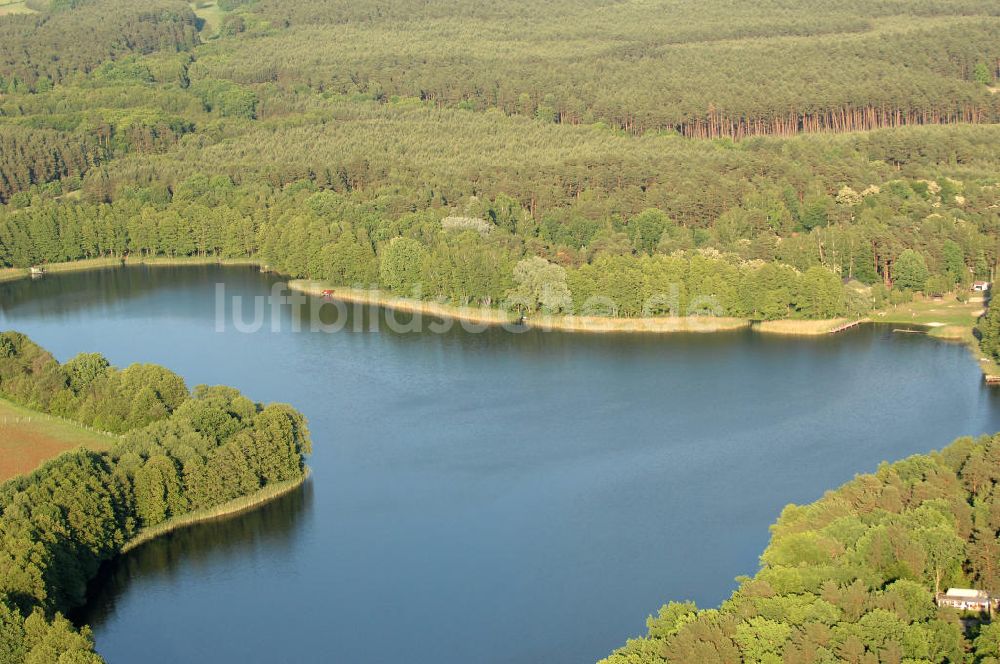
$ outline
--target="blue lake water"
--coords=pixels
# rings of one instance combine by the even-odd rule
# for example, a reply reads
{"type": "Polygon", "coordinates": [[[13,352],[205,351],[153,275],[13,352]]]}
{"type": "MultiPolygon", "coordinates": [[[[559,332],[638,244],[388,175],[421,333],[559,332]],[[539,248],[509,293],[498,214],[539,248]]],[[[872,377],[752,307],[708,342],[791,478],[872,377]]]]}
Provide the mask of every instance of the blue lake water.
{"type": "Polygon", "coordinates": [[[736,575],[754,573],[771,524],[786,503],[807,502],[878,463],[941,447],[957,436],[1000,430],[1000,394],[983,386],[975,360],[966,348],[872,326],[821,339],[781,338],[744,331],[703,335],[593,335],[546,332],[394,333],[379,310],[351,308],[345,329],[329,334],[291,329],[314,310],[329,322],[333,307],[312,299],[298,317],[285,307],[256,334],[216,328],[216,287],[246,298],[267,294],[276,278],[245,268],[155,268],[84,272],[0,285],[0,328],[21,330],[65,360],[81,351],[101,351],[116,365],[151,361],[178,371],[190,384],[233,384],[258,401],[288,401],[308,415],[313,436],[312,477],[304,489],[252,514],[187,529],[141,547],[107,567],[78,619],[93,625],[99,651],[113,664],[175,662],[553,663],[594,661],[644,629],[644,618],[670,599],[690,599],[709,607],[730,594],[736,575]]]}

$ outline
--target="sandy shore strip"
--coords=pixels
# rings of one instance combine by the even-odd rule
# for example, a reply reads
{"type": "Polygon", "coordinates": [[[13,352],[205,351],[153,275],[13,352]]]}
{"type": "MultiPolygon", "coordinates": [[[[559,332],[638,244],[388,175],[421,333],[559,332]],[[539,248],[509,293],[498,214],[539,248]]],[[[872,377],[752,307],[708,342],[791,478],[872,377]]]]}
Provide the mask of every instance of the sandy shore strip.
{"type": "MultiPolygon", "coordinates": [[[[497,308],[468,306],[464,307],[433,301],[417,300],[389,295],[375,289],[359,289],[333,286],[317,280],[293,279],[288,281],[289,289],[320,297],[327,291],[332,291],[330,298],[344,302],[373,306],[446,320],[456,320],[475,325],[502,326],[520,330],[531,328],[553,331],[603,333],[708,333],[751,329],[759,333],[793,336],[818,336],[827,334],[852,321],[846,318],[811,320],[788,319],[754,322],[748,319],[733,317],[695,316],[680,317],[676,316],[622,318],[587,316],[535,314],[522,319],[518,314],[497,308]]],[[[259,266],[260,262],[254,259],[222,259],[215,257],[156,257],[103,258],[44,265],[45,271],[53,273],[133,265],[164,266],[206,265],[259,266]]],[[[28,278],[28,269],[0,268],[0,282],[28,278]]]]}
{"type": "MultiPolygon", "coordinates": [[[[479,307],[461,307],[437,302],[416,300],[388,295],[373,289],[334,288],[320,281],[293,280],[288,283],[290,289],[316,296],[326,296],[339,301],[374,306],[446,319],[452,319],[480,325],[505,326],[521,329],[525,327],[551,331],[607,333],[643,332],[648,333],[700,333],[728,331],[750,328],[750,321],[742,318],[701,316],[697,317],[657,317],[623,318],[536,314],[522,319],[515,313],[498,309],[479,307]]],[[[827,328],[835,327],[836,321],[825,321],[827,328]]]]}
{"type": "Polygon", "coordinates": [[[319,297],[325,296],[327,291],[332,291],[331,298],[339,301],[380,307],[400,311],[445,319],[453,319],[483,325],[497,326],[518,324],[519,317],[515,314],[498,309],[481,307],[459,307],[443,303],[405,298],[388,295],[373,289],[335,288],[318,281],[298,279],[288,281],[288,289],[319,297]]]}

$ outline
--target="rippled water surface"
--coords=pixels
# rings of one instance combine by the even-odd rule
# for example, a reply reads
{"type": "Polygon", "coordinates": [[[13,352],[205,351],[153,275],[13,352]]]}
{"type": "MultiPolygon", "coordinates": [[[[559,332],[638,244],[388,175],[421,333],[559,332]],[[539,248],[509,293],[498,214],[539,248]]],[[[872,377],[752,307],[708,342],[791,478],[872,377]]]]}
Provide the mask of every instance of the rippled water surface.
{"type": "MultiPolygon", "coordinates": [[[[243,297],[248,321],[252,296],[266,294],[276,279],[245,268],[191,267],[96,271],[0,285],[0,327],[23,330],[64,360],[81,351],[101,351],[118,366],[138,361],[164,364],[195,384],[231,383],[258,401],[289,401],[308,415],[315,441],[307,487],[255,513],[182,531],[146,545],[107,566],[80,618],[94,627],[99,651],[113,664],[187,662],[548,663],[593,661],[643,629],[644,618],[671,597],[715,605],[733,590],[735,575],[754,573],[770,525],[786,502],[805,502],[882,461],[941,447],[956,436],[1000,429],[998,398],[983,386],[974,358],[965,348],[871,326],[823,339],[778,338],[746,332],[670,336],[487,332],[399,333],[389,330],[382,311],[356,310],[337,334],[295,332],[287,308],[259,333],[239,333],[226,315],[226,331],[217,332],[216,287],[243,297]]],[[[330,320],[333,307],[312,299],[299,317],[330,320]]]]}

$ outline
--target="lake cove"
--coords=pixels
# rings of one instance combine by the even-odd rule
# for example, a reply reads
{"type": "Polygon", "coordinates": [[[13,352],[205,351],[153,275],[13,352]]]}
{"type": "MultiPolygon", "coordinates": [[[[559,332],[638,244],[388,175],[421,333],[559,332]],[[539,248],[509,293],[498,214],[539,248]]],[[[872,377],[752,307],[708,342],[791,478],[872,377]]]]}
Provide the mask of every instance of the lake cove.
{"type": "Polygon", "coordinates": [[[533,329],[517,335],[493,328],[471,335],[455,325],[445,333],[393,333],[379,309],[363,308],[361,325],[352,319],[336,334],[293,332],[288,310],[279,311],[280,330],[216,332],[215,289],[220,282],[248,308],[278,279],[250,268],[201,266],[99,270],[0,284],[0,327],[24,332],[64,360],[81,351],[103,352],[116,365],[147,361],[168,366],[193,384],[231,384],[258,401],[287,401],[307,414],[313,436],[312,478],[303,488],[249,514],[177,531],[139,547],[106,568],[79,620],[94,626],[98,649],[110,662],[249,661],[582,662],[601,658],[643,627],[643,618],[669,599],[691,599],[710,607],[729,595],[737,575],[754,573],[771,524],[785,504],[808,502],[878,463],[943,446],[957,436],[1000,430],[999,396],[987,389],[968,349],[919,335],[893,335],[888,327],[864,326],[821,338],[785,338],[739,330],[708,335],[568,334],[533,329]]]}

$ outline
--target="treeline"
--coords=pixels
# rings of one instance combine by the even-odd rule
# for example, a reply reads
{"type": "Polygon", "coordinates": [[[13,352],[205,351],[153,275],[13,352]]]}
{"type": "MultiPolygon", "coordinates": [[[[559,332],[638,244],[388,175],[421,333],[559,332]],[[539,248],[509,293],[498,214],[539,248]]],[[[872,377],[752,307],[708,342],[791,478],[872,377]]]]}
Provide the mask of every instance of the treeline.
{"type": "Polygon", "coordinates": [[[396,212],[433,207],[459,206],[470,196],[492,199],[501,193],[512,197],[533,216],[560,215],[569,207],[577,216],[595,219],[632,214],[656,207],[686,227],[708,226],[728,210],[765,191],[780,197],[787,187],[799,201],[818,193],[832,198],[845,185],[860,191],[900,176],[916,179],[937,179],[943,171],[956,178],[990,184],[997,165],[995,145],[1000,138],[998,127],[912,128],[852,136],[807,136],[792,140],[758,139],[737,144],[687,141],[668,136],[626,137],[596,128],[549,125],[493,113],[438,111],[421,105],[326,102],[309,97],[305,103],[308,115],[321,114],[321,119],[242,126],[239,134],[210,145],[186,145],[154,158],[126,158],[108,167],[111,188],[160,185],[170,188],[197,173],[225,175],[238,184],[260,182],[276,188],[308,179],[320,188],[343,192],[359,192],[396,212]]]}
{"type": "Polygon", "coordinates": [[[89,72],[104,62],[133,53],[143,54],[161,50],[178,51],[191,49],[198,41],[195,16],[187,3],[176,0],[141,0],[123,3],[112,0],[87,0],[65,11],[48,11],[38,14],[23,14],[0,17],[0,94],[28,91],[44,91],[76,74],[89,72]]]}
{"type": "Polygon", "coordinates": [[[567,273],[567,281],[575,311],[592,315],[616,316],[685,315],[713,314],[767,320],[794,317],[822,319],[866,312],[872,306],[859,293],[844,287],[836,274],[817,265],[802,273],[782,263],[747,262],[720,255],[698,253],[693,255],[659,255],[635,260],[622,257],[604,257],[567,273]]]}
{"type": "Polygon", "coordinates": [[[0,395],[23,405],[122,435],[122,441],[106,454],[80,450],[61,455],[34,472],[0,484],[0,660],[7,662],[98,662],[88,629],[77,632],[60,615],[84,601],[87,584],[102,563],[145,529],[197,510],[207,510],[274,484],[303,477],[303,455],[310,451],[310,440],[304,417],[286,405],[257,405],[232,388],[200,386],[190,393],[180,377],[156,365],[135,365],[119,371],[98,354],[82,354],[63,364],[19,333],[0,333],[0,395]]]}
{"type": "Polygon", "coordinates": [[[875,474],[860,476],[808,506],[788,505],[772,529],[771,541],[761,557],[761,570],[752,578],[743,578],[737,591],[717,609],[698,610],[692,602],[671,602],[647,621],[648,636],[631,640],[601,664],[780,662],[791,664],[845,661],[850,664],[993,662],[1000,656],[1000,625],[994,622],[963,622],[957,610],[935,606],[934,594],[950,587],[970,587],[1000,593],[1000,487],[1000,436],[959,439],[941,451],[881,466],[875,474]]]}
{"type": "Polygon", "coordinates": [[[863,312],[872,306],[830,270],[815,264],[801,273],[789,265],[690,247],[686,251],[668,244],[669,255],[656,250],[672,238],[669,220],[660,211],[648,210],[617,230],[603,228],[580,249],[586,258],[562,266],[530,254],[533,249],[544,251],[543,228],[527,239],[512,232],[527,216],[508,199],[495,201],[486,211],[486,219],[416,213],[391,221],[350,205],[336,194],[320,192],[288,198],[271,208],[272,215],[242,214],[237,207],[177,201],[162,208],[125,201],[110,205],[73,206],[61,205],[33,206],[0,221],[0,256],[18,265],[104,256],[146,255],[252,257],[292,276],[324,279],[339,285],[381,288],[406,297],[446,299],[456,304],[494,305],[516,299],[524,310],[616,316],[712,314],[761,318],[801,317],[826,318],[863,312]],[[566,294],[556,302],[553,293],[566,294]]]}
{"type": "MultiPolygon", "coordinates": [[[[944,273],[944,247],[959,244],[964,262],[979,277],[988,277],[996,261],[996,128],[908,129],[845,137],[803,137],[790,141],[758,139],[733,145],[689,142],[667,137],[626,138],[587,128],[558,127],[505,117],[407,107],[385,108],[353,103],[332,105],[333,121],[296,127],[239,130],[236,136],[206,147],[199,142],[153,157],[119,159],[83,180],[84,200],[112,201],[137,195],[161,205],[191,180],[192,171],[223,175],[215,181],[238,184],[239,195],[225,194],[227,203],[260,226],[265,216],[273,235],[293,217],[280,200],[302,200],[296,192],[326,190],[343,196],[352,215],[384,220],[375,234],[366,227],[373,250],[397,231],[386,230],[412,210],[435,210],[435,215],[459,214],[471,203],[473,217],[494,214],[473,200],[508,209],[509,228],[538,254],[567,266],[591,260],[597,251],[639,251],[631,236],[624,242],[614,241],[645,208],[667,213],[667,238],[644,236],[643,250],[713,248],[749,259],[781,260],[802,271],[819,264],[866,283],[893,284],[892,264],[906,248],[921,252],[931,273],[944,273]]],[[[32,196],[25,193],[14,207],[28,205],[32,196]]],[[[969,279],[955,270],[956,282],[969,279]]]]}
{"type": "MultiPolygon", "coordinates": [[[[683,225],[655,207],[622,217],[590,218],[570,207],[536,217],[512,198],[501,194],[488,201],[469,196],[461,207],[396,213],[359,192],[325,190],[308,180],[278,190],[256,184],[237,186],[227,177],[194,176],[168,190],[158,186],[121,190],[111,203],[54,201],[38,194],[19,208],[21,195],[0,214],[0,264],[22,267],[85,258],[165,255],[255,259],[293,277],[310,277],[345,286],[379,287],[399,295],[445,299],[456,304],[496,305],[522,295],[516,269],[537,266],[548,286],[566,294],[556,311],[625,316],[692,313],[710,298],[717,314],[764,319],[788,317],[825,318],[862,313],[917,291],[935,295],[966,287],[973,277],[989,278],[997,262],[997,187],[949,180],[893,180],[858,191],[845,186],[833,196],[815,192],[800,201],[792,188],[754,193],[706,227],[683,225]]],[[[86,181],[83,196],[97,201],[105,195],[86,181]]],[[[532,296],[529,309],[544,308],[541,299],[532,296]]]]}
{"type": "MultiPolygon", "coordinates": [[[[988,92],[996,77],[999,16],[990,2],[863,3],[846,0],[792,14],[782,3],[711,3],[694,8],[684,3],[558,3],[541,11],[524,2],[498,8],[482,2],[382,4],[329,2],[233,4],[248,32],[195,47],[194,17],[185,3],[149,0],[122,8],[103,0],[88,0],[38,15],[0,18],[0,134],[11,124],[62,131],[60,151],[96,141],[105,157],[169,151],[175,159],[153,164],[139,159],[120,174],[134,180],[157,178],[167,186],[190,175],[192,161],[205,173],[219,167],[236,180],[249,173],[278,185],[309,177],[328,187],[365,188],[404,183],[434,202],[470,195],[511,194],[533,212],[594,193],[627,213],[656,206],[683,223],[690,219],[674,208],[698,202],[713,219],[743,193],[744,179],[733,177],[722,187],[710,185],[719,173],[739,168],[747,180],[772,175],[768,163],[715,148],[689,150],[655,136],[641,143],[589,125],[601,122],[635,132],[662,129],[713,136],[872,128],[885,125],[995,119],[1000,96],[988,92]],[[427,105],[514,114],[433,113],[427,105]],[[194,131],[198,137],[175,151],[178,139],[194,131]],[[510,50],[513,37],[531,48],[510,50]]],[[[971,133],[944,135],[903,133],[906,155],[886,155],[897,166],[912,157],[967,163],[971,133]]],[[[53,178],[52,169],[12,170],[0,163],[0,200],[53,178]]],[[[839,173],[849,155],[811,148],[818,180],[839,173]]],[[[41,149],[26,155],[34,165],[48,159],[41,149]]],[[[860,183],[841,179],[822,188],[860,183]]],[[[862,150],[867,138],[850,139],[862,150]]]]}
{"type": "Polygon", "coordinates": [[[601,11],[608,3],[555,0],[543,7],[526,0],[512,0],[501,5],[483,0],[468,0],[458,3],[447,0],[402,0],[390,4],[372,0],[312,0],[291,4],[275,0],[230,0],[230,8],[253,4],[255,12],[277,23],[290,25],[383,22],[392,23],[409,22],[419,24],[428,20],[457,17],[463,20],[492,21],[504,19],[527,23],[534,21],[557,23],[575,17],[589,30],[599,25],[598,19],[614,17],[623,31],[631,29],[635,20],[643,16],[658,27],[664,26],[671,31],[668,42],[681,43],[680,34],[690,41],[727,40],[748,32],[754,16],[775,25],[771,32],[777,36],[817,35],[830,32],[829,25],[840,26],[849,14],[867,20],[903,16],[913,19],[940,17],[998,15],[996,8],[979,0],[877,0],[870,2],[859,0],[840,0],[822,5],[803,7],[778,0],[768,0],[753,7],[737,3],[729,5],[709,3],[697,8],[679,0],[663,0],[651,6],[614,3],[613,9],[621,14],[601,11]],[[781,26],[804,24],[807,18],[813,21],[811,26],[785,28],[781,26]],[[790,7],[797,9],[800,13],[788,12],[790,7]]]}
{"type": "Polygon", "coordinates": [[[400,2],[317,0],[293,3],[263,0],[242,11],[241,17],[250,27],[244,35],[206,47],[192,69],[195,77],[222,78],[246,85],[276,84],[289,92],[304,85],[322,93],[419,98],[447,108],[490,109],[568,124],[603,122],[632,133],[667,130],[702,138],[854,131],[905,125],[998,121],[1000,101],[988,91],[999,73],[1000,16],[992,2],[863,3],[852,0],[791,8],[779,0],[761,3],[605,2],[599,1],[546,3],[544,10],[523,2],[496,5],[478,0],[460,2],[400,2]]]}
{"type": "MultiPolygon", "coordinates": [[[[975,333],[979,341],[979,346],[982,353],[995,360],[1000,360],[1000,307],[991,300],[985,313],[978,321],[975,329],[975,333]]],[[[996,289],[995,284],[992,290],[996,289]]]]}

